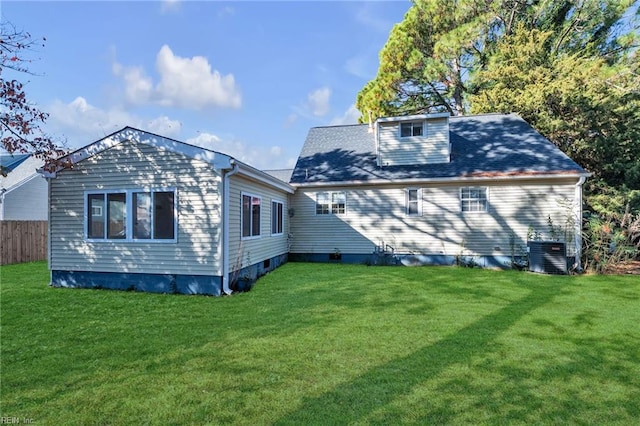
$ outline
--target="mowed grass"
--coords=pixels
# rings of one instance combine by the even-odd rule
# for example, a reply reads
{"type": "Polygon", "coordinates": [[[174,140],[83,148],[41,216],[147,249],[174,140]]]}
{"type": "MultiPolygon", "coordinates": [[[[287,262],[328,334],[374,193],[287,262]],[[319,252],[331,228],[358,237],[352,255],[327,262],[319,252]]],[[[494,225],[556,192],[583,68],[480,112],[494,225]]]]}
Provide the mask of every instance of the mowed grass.
{"type": "Polygon", "coordinates": [[[355,265],[289,263],[258,281],[252,292],[219,298],[92,290],[49,288],[46,264],[34,263],[1,268],[1,386],[0,415],[31,419],[38,424],[381,424],[638,424],[640,420],[640,279],[630,276],[548,276],[514,272],[440,267],[370,267],[355,265]]]}

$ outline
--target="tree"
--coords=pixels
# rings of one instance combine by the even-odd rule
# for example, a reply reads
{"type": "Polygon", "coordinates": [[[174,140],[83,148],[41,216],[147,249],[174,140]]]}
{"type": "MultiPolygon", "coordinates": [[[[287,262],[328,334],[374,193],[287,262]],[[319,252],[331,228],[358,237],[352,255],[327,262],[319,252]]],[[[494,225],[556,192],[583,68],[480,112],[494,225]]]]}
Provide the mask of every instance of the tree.
{"type": "Polygon", "coordinates": [[[19,31],[13,26],[7,23],[0,23],[0,135],[2,143],[2,147],[10,153],[31,153],[45,161],[45,167],[49,169],[55,167],[57,159],[66,152],[51,138],[41,129],[48,117],[47,113],[43,112],[28,100],[22,83],[16,79],[7,79],[5,75],[12,73],[24,73],[31,74],[28,68],[30,61],[24,54],[37,46],[42,46],[45,39],[35,39],[27,32],[19,31]]]}
{"type": "Polygon", "coordinates": [[[530,30],[520,25],[513,34],[502,39],[485,68],[474,75],[474,85],[480,90],[469,98],[472,113],[495,112],[517,112],[534,127],[585,168],[610,185],[640,188],[640,89],[637,61],[634,56],[622,57],[616,61],[601,55],[584,55],[585,50],[572,52],[576,49],[555,49],[557,34],[550,31],[530,30]]]}
{"type": "Polygon", "coordinates": [[[370,111],[375,117],[426,112],[448,112],[454,115],[466,113],[471,106],[469,97],[483,89],[473,84],[473,75],[485,67],[501,40],[512,35],[513,31],[521,25],[526,30],[540,30],[549,34],[545,49],[550,52],[566,54],[579,52],[583,56],[608,56],[610,60],[616,60],[624,50],[619,47],[616,24],[624,13],[632,4],[633,0],[575,0],[553,1],[489,0],[458,0],[454,2],[444,2],[437,0],[415,0],[402,22],[393,27],[387,42],[380,53],[380,65],[376,77],[365,85],[358,95],[356,105],[362,114],[361,121],[367,120],[370,111]]]}

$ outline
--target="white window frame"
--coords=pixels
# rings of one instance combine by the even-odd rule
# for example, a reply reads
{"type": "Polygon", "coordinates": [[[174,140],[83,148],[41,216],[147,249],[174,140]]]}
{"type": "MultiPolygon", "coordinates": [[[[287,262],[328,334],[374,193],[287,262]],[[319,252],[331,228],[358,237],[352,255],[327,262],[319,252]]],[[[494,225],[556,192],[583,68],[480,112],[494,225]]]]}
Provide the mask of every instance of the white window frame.
{"type": "Polygon", "coordinates": [[[285,224],[285,216],[284,205],[285,205],[283,201],[278,199],[271,199],[271,236],[279,236],[284,234],[285,224]],[[280,205],[280,211],[277,210],[274,212],[274,205],[280,205]],[[278,230],[278,224],[277,222],[279,218],[281,228],[279,233],[278,230]],[[276,218],[275,228],[276,232],[274,232],[274,213],[275,213],[276,218]]]}
{"type": "Polygon", "coordinates": [[[400,138],[403,139],[415,137],[424,137],[426,132],[425,125],[425,121],[405,121],[399,123],[398,128],[398,133],[400,138]],[[411,135],[403,136],[402,133],[402,129],[403,125],[411,125],[411,135]],[[414,135],[414,129],[418,127],[422,128],[421,129],[421,135],[414,135]]]}
{"type": "Polygon", "coordinates": [[[91,207],[91,216],[94,217],[102,217],[103,215],[103,207],[101,206],[91,207]],[[98,209],[94,211],[94,208],[98,209]]]}
{"type": "MultiPolygon", "coordinates": [[[[153,187],[152,188],[117,189],[95,190],[85,191],[84,196],[83,233],[85,241],[100,243],[144,243],[163,244],[170,243],[174,244],[178,242],[178,194],[176,188],[153,187]],[[173,193],[173,239],[153,239],[153,221],[151,227],[151,238],[145,239],[133,237],[133,193],[151,193],[152,201],[153,206],[154,193],[159,192],[169,192],[173,193]],[[89,237],[89,220],[93,215],[93,210],[88,204],[90,195],[103,195],[105,200],[105,205],[102,212],[105,213],[108,207],[106,202],[108,194],[125,194],[125,238],[107,238],[107,215],[103,214],[104,220],[104,238],[89,237]]],[[[155,215],[152,212],[152,222],[155,215]]]]}
{"type": "Polygon", "coordinates": [[[413,187],[405,188],[405,212],[406,216],[422,216],[422,188],[413,187]],[[411,214],[410,209],[410,204],[415,202],[416,206],[416,212],[411,214]],[[410,195],[411,191],[416,191],[417,200],[411,200],[410,195]]]}
{"type": "MultiPolygon", "coordinates": [[[[315,210],[316,216],[329,216],[334,215],[339,216],[343,216],[347,214],[347,195],[345,191],[324,191],[315,193],[315,210]],[[318,211],[319,202],[318,201],[320,196],[327,198],[328,203],[326,203],[328,207],[326,213],[323,208],[321,212],[318,211]],[[337,212],[341,203],[334,202],[334,195],[338,195],[342,194],[344,201],[344,212],[337,212]]],[[[325,203],[322,203],[323,206],[325,203]]]]}
{"type": "Polygon", "coordinates": [[[240,232],[241,240],[247,240],[258,239],[262,237],[262,218],[263,208],[262,197],[256,194],[251,193],[247,192],[241,192],[240,205],[240,232]],[[244,197],[251,197],[250,205],[253,206],[253,200],[255,199],[259,200],[260,211],[258,217],[258,233],[256,234],[253,233],[254,224],[253,219],[253,208],[249,213],[250,222],[249,225],[250,235],[244,237],[244,197]]]}
{"type": "Polygon", "coordinates": [[[459,195],[460,201],[460,211],[465,214],[472,214],[485,213],[489,211],[489,187],[460,187],[459,195]],[[465,201],[471,202],[475,202],[480,203],[484,201],[484,210],[465,210],[464,207],[465,201]],[[468,191],[475,190],[484,190],[484,197],[464,197],[464,190],[468,191]]]}

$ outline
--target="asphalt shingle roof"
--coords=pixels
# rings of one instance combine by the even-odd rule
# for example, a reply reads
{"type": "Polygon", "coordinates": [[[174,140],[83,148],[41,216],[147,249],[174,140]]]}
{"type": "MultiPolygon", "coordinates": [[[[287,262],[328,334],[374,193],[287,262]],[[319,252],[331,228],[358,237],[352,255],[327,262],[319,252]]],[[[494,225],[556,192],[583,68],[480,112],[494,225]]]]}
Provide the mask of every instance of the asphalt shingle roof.
{"type": "Polygon", "coordinates": [[[374,133],[369,131],[368,124],[358,125],[315,127],[310,130],[290,180],[292,184],[348,183],[387,180],[452,178],[558,174],[586,174],[587,172],[548,140],[541,135],[519,116],[514,114],[489,114],[483,115],[450,117],[451,162],[438,164],[378,167],[376,161],[374,133]]]}

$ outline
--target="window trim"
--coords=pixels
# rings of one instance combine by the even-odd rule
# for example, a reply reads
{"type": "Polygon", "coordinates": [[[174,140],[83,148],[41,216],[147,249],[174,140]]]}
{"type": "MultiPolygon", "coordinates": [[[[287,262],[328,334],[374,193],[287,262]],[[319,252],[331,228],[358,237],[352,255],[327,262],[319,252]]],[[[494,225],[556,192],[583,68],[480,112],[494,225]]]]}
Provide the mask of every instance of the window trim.
{"type": "Polygon", "coordinates": [[[398,129],[398,134],[400,139],[406,139],[426,136],[426,128],[424,120],[414,120],[410,121],[403,121],[399,122],[398,129]],[[411,125],[411,135],[405,136],[402,135],[402,128],[403,124],[406,125],[411,125]],[[421,127],[421,135],[414,135],[414,129],[418,123],[421,127]]]}
{"type": "MultiPolygon", "coordinates": [[[[163,244],[174,244],[178,242],[179,217],[178,216],[178,190],[174,187],[146,187],[142,188],[116,189],[92,190],[88,190],[84,191],[83,204],[83,232],[84,240],[88,242],[105,243],[140,243],[163,244]],[[140,238],[134,238],[133,231],[134,227],[133,220],[133,193],[155,193],[158,192],[173,192],[173,239],[153,239],[154,230],[152,226],[151,231],[151,238],[146,239],[140,238]],[[107,202],[108,194],[125,194],[125,238],[108,238],[107,230],[108,222],[106,216],[108,209],[107,202]],[[92,217],[92,208],[88,205],[89,195],[103,195],[103,199],[106,203],[103,207],[104,226],[104,237],[101,238],[89,237],[89,222],[92,217]]],[[[154,197],[152,194],[152,206],[154,197]]]]}
{"type": "MultiPolygon", "coordinates": [[[[284,234],[285,222],[284,201],[277,199],[271,199],[271,236],[280,236],[284,234]],[[279,216],[281,228],[280,232],[274,232],[274,204],[281,206],[280,210],[276,212],[277,216],[279,212],[279,216]]],[[[276,223],[276,231],[278,230],[276,223]]]]}
{"type": "MultiPolygon", "coordinates": [[[[318,192],[315,192],[315,198],[314,202],[315,206],[315,216],[344,216],[348,213],[347,204],[347,195],[346,191],[322,191],[318,192]],[[333,194],[344,194],[344,212],[334,213],[333,194]],[[327,194],[328,198],[328,208],[326,213],[322,212],[318,212],[318,197],[322,194],[327,194]]],[[[336,203],[335,206],[339,206],[339,203],[336,203]]],[[[337,207],[334,208],[337,209],[337,207]]]]}
{"type": "Polygon", "coordinates": [[[251,193],[242,191],[240,198],[240,234],[241,240],[249,240],[258,239],[262,237],[262,209],[263,205],[261,196],[251,193]],[[254,225],[253,220],[253,213],[251,210],[249,217],[251,218],[250,227],[250,236],[244,236],[244,221],[243,200],[245,196],[251,197],[251,205],[253,205],[253,199],[258,199],[259,201],[260,211],[258,215],[259,224],[258,222],[258,234],[254,235],[253,232],[254,225]]]}
{"type": "Polygon", "coordinates": [[[460,187],[459,192],[460,208],[460,212],[464,214],[480,214],[489,212],[489,200],[490,202],[489,193],[489,187],[483,186],[468,186],[466,187],[460,187]],[[463,198],[463,191],[466,190],[484,190],[484,210],[464,210],[463,206],[465,200],[474,201],[482,201],[482,198],[463,198]]]}
{"type": "Polygon", "coordinates": [[[422,206],[423,202],[422,195],[422,188],[414,187],[405,188],[405,215],[408,216],[417,217],[422,216],[422,206]],[[410,203],[415,202],[417,206],[417,213],[410,213],[410,203]],[[417,199],[414,201],[410,200],[410,191],[417,191],[417,199]]]}

